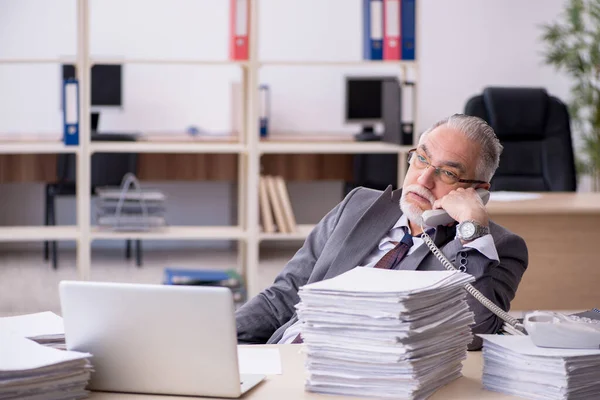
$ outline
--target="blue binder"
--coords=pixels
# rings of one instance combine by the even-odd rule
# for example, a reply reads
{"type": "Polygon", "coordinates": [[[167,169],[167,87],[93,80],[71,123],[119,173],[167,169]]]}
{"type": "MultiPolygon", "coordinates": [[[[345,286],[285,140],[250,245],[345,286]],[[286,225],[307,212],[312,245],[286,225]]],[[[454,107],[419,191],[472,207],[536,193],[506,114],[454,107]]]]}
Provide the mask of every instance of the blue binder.
{"type": "Polygon", "coordinates": [[[383,60],[383,0],[363,0],[363,58],[366,60],[383,60]]]}
{"type": "Polygon", "coordinates": [[[263,138],[268,136],[269,130],[270,103],[270,90],[268,85],[263,84],[259,86],[260,110],[259,125],[259,129],[260,137],[263,138]]]}
{"type": "Polygon", "coordinates": [[[414,60],[415,58],[416,35],[415,30],[415,23],[416,13],[415,15],[416,0],[401,0],[401,60],[414,60]]]}
{"type": "Polygon", "coordinates": [[[70,78],[63,81],[63,91],[62,95],[63,105],[63,141],[65,145],[79,145],[79,122],[80,118],[79,107],[79,92],[78,79],[70,78]]]}

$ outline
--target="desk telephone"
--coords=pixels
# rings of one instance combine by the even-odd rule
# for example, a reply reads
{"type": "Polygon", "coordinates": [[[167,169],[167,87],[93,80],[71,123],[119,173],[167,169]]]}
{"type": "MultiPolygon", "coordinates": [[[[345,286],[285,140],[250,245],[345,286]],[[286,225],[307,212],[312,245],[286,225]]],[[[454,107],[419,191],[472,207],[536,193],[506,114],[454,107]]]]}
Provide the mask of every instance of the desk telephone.
{"type": "MultiPolygon", "coordinates": [[[[526,315],[522,323],[497,306],[474,287],[470,284],[466,284],[465,289],[483,305],[504,321],[503,329],[506,334],[517,335],[529,335],[536,346],[540,347],[563,348],[600,349],[600,312],[597,319],[565,315],[553,312],[547,312],[537,311],[526,315]]],[[[446,225],[454,221],[445,210],[441,209],[423,211],[423,223],[428,226],[446,225]]],[[[453,271],[457,269],[444,255],[423,228],[422,237],[429,248],[446,269],[453,271]]],[[[476,189],[484,205],[489,201],[490,193],[484,189],[476,189]]]]}

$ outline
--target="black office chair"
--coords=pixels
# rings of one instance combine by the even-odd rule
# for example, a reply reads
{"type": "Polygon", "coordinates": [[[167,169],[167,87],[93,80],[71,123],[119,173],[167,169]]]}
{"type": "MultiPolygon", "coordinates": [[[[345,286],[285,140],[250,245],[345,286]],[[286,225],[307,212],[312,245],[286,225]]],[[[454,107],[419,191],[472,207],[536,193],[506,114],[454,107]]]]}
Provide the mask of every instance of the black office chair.
{"type": "MultiPolygon", "coordinates": [[[[123,176],[128,173],[135,173],[137,168],[137,154],[129,153],[98,153],[91,156],[91,194],[94,195],[96,188],[106,186],[120,186],[123,176]]],[[[55,201],[57,196],[74,196],[76,192],[76,156],[72,154],[62,154],[57,157],[57,181],[46,185],[45,198],[45,226],[56,225],[55,201]]],[[[55,270],[58,266],[57,241],[44,241],[44,258],[47,262],[52,255],[52,265],[55,270]]],[[[134,141],[136,137],[129,135],[111,135],[92,133],[92,141],[134,141]]],[[[136,262],[137,266],[142,266],[142,251],[141,240],[135,240],[136,262]]],[[[126,240],[126,258],[131,259],[131,240],[126,240]]]]}
{"type": "Polygon", "coordinates": [[[353,180],[349,182],[344,182],[343,193],[343,198],[356,187],[365,187],[380,190],[385,190],[391,184],[396,190],[397,182],[397,169],[398,158],[396,154],[357,154],[353,156],[353,180]]]}
{"type": "Polygon", "coordinates": [[[575,191],[577,185],[570,127],[570,120],[567,108],[559,99],[548,95],[544,88],[499,88],[489,87],[484,90],[483,94],[472,97],[465,106],[465,114],[480,117],[492,126],[504,148],[498,169],[491,183],[492,190],[527,191],[575,191]]]}

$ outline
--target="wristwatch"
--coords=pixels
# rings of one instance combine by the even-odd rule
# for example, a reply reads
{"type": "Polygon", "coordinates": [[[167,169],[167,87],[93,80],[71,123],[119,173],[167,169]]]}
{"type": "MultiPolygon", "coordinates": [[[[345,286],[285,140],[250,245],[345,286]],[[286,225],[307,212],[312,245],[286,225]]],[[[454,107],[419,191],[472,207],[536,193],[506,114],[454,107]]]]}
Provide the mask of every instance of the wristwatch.
{"type": "Polygon", "coordinates": [[[465,241],[471,241],[478,238],[490,233],[489,227],[481,225],[475,221],[471,220],[467,220],[462,222],[457,225],[457,237],[465,241]]]}

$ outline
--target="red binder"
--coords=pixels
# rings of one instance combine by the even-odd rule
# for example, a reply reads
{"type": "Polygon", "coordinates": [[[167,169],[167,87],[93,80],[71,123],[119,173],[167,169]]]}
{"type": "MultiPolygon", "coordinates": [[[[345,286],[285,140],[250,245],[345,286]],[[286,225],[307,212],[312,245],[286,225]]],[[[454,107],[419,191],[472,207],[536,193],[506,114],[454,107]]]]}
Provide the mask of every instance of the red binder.
{"type": "Polygon", "coordinates": [[[250,13],[250,0],[230,0],[230,59],[235,60],[248,60],[248,36],[250,21],[249,15],[250,13]]]}
{"type": "Polygon", "coordinates": [[[399,60],[401,51],[400,32],[400,0],[384,0],[384,33],[383,60],[399,60]]]}

